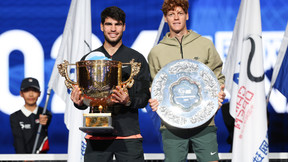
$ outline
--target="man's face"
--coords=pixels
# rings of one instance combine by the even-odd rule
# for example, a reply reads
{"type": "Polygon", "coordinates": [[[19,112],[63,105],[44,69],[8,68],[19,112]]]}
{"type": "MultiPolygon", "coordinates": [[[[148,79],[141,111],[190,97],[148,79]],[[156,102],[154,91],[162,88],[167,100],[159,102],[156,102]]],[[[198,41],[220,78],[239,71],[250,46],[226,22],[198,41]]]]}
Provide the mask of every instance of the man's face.
{"type": "Polygon", "coordinates": [[[125,24],[122,23],[122,21],[118,21],[113,19],[109,17],[107,18],[106,18],[104,23],[102,24],[101,22],[101,30],[102,30],[104,34],[105,40],[106,41],[111,44],[117,44],[122,38],[123,33],[125,30],[125,24]]]}
{"type": "Polygon", "coordinates": [[[169,26],[170,30],[170,32],[178,33],[186,29],[186,21],[187,21],[189,17],[188,18],[188,13],[186,14],[182,8],[178,6],[179,7],[175,7],[174,10],[172,10],[168,11],[166,16],[163,18],[165,18],[165,22],[167,22],[169,26]]]}
{"type": "Polygon", "coordinates": [[[37,101],[39,96],[40,96],[40,92],[37,89],[33,88],[26,88],[25,90],[21,91],[20,92],[21,97],[23,97],[25,101],[25,104],[31,106],[35,105],[37,101]]]}

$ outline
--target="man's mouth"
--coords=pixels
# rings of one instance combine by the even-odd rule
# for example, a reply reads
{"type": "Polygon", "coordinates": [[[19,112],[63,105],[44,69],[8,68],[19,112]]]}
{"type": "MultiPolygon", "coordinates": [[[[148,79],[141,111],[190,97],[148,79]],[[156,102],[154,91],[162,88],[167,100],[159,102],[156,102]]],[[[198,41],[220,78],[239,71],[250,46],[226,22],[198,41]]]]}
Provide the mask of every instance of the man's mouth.
{"type": "Polygon", "coordinates": [[[115,33],[109,33],[109,36],[113,38],[117,37],[117,34],[115,33]]]}

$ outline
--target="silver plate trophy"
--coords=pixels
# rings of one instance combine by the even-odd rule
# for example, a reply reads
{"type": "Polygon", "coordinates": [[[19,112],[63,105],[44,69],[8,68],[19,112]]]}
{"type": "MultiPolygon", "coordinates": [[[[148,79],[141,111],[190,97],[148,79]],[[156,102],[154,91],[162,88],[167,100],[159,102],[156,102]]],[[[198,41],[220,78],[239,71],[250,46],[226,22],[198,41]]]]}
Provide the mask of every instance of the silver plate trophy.
{"type": "Polygon", "coordinates": [[[152,84],[151,95],[151,99],[157,99],[159,103],[158,109],[156,112],[165,123],[171,126],[184,129],[188,129],[197,127],[202,125],[209,121],[213,117],[217,111],[218,107],[218,94],[220,91],[220,86],[216,77],[209,67],[199,61],[187,59],[182,59],[171,62],[163,67],[157,74],[154,79],[152,84]]]}

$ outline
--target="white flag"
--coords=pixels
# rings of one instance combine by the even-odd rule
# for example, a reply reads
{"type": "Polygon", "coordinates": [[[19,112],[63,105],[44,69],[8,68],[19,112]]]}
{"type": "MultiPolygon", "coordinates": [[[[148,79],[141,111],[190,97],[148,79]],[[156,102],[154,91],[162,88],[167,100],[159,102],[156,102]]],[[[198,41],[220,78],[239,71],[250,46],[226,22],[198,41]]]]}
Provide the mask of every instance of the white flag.
{"type": "Polygon", "coordinates": [[[226,87],[231,96],[230,105],[230,112],[235,120],[234,126],[233,151],[232,161],[235,162],[263,162],[269,162],[268,156],[267,119],[267,114],[265,98],[264,73],[262,47],[262,35],[261,22],[260,5],[259,0],[242,0],[240,6],[233,33],[233,35],[223,73],[226,77],[226,87]]]}
{"type": "MultiPolygon", "coordinates": [[[[75,108],[66,87],[64,83],[65,79],[59,75],[57,65],[64,62],[62,61],[66,59],[69,63],[73,64],[80,60],[82,56],[86,54],[90,51],[89,46],[91,46],[91,0],[72,0],[66,22],[60,47],[51,76],[48,86],[48,88],[52,88],[57,95],[66,103],[65,118],[65,124],[69,130],[68,153],[68,161],[83,161],[83,151],[86,149],[81,147],[82,140],[84,139],[84,133],[78,129],[83,126],[83,111],[79,110],[75,108]]],[[[74,70],[74,74],[76,73],[74,70]]]]}

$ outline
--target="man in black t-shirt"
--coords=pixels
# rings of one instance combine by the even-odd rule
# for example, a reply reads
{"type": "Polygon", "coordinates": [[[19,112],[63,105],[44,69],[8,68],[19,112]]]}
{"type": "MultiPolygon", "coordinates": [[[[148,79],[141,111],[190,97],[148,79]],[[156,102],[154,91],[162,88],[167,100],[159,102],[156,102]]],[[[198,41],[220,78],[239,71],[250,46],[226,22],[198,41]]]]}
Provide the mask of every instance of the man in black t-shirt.
{"type": "MultiPolygon", "coordinates": [[[[142,138],[140,131],[138,117],[138,109],[146,106],[150,97],[149,88],[150,84],[149,79],[150,79],[149,68],[146,60],[143,55],[136,51],[123,45],[122,40],[122,36],[126,26],[125,21],[125,13],[119,7],[108,7],[101,12],[101,29],[103,32],[105,38],[104,45],[84,56],[81,60],[85,60],[88,56],[94,52],[101,52],[108,58],[125,63],[129,63],[133,58],[135,62],[141,63],[141,67],[139,73],[134,78],[134,85],[128,89],[123,89],[119,86],[117,86],[112,95],[112,101],[114,102],[112,116],[112,125],[115,131],[109,136],[97,136],[87,135],[86,137],[87,145],[84,157],[85,162],[100,161],[113,161],[113,154],[118,161],[144,162],[142,142],[142,138]]],[[[71,94],[71,99],[74,103],[75,107],[82,110],[87,108],[87,106],[83,104],[83,97],[81,96],[81,92],[78,86],[75,86],[71,94]]],[[[130,75],[131,70],[127,67],[123,67],[122,72],[122,80],[127,80],[130,75]]]]}

